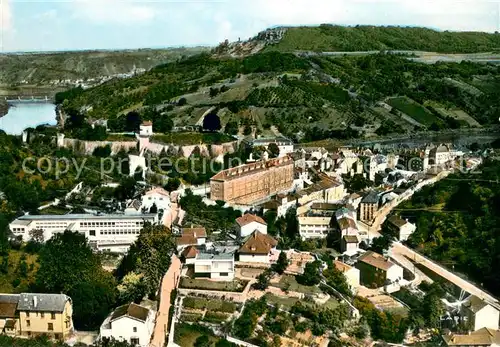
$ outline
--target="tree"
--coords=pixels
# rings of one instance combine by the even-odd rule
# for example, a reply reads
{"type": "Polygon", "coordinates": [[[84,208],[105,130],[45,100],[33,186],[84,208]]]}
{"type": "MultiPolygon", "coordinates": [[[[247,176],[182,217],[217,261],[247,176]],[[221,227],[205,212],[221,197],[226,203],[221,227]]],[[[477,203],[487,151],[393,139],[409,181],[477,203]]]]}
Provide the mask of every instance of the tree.
{"type": "Polygon", "coordinates": [[[179,106],[183,106],[187,104],[187,102],[186,98],[182,97],[178,100],[177,105],[179,106]]]}
{"type": "Polygon", "coordinates": [[[288,266],[288,260],[285,251],[281,251],[278,258],[275,268],[275,271],[279,274],[283,274],[286,269],[288,266]]]}
{"type": "Polygon", "coordinates": [[[119,200],[125,200],[130,199],[134,196],[135,192],[135,190],[136,180],[132,177],[125,177],[120,181],[120,185],[115,189],[115,197],[119,200]]]}
{"type": "Polygon", "coordinates": [[[163,188],[169,192],[170,192],[174,191],[178,189],[181,183],[180,179],[175,177],[173,178],[169,178],[167,182],[163,188]]]}
{"type": "Polygon", "coordinates": [[[203,129],[210,131],[217,131],[221,129],[221,122],[219,117],[217,114],[217,110],[214,110],[204,117],[203,122],[203,129]]]}
{"type": "Polygon", "coordinates": [[[315,261],[313,262],[307,263],[304,269],[304,273],[302,275],[296,276],[297,282],[303,285],[310,286],[316,285],[319,284],[321,279],[320,274],[320,267],[321,263],[319,261],[315,261]]]}
{"type": "Polygon", "coordinates": [[[130,248],[128,256],[122,260],[129,263],[127,271],[133,271],[143,276],[143,283],[145,283],[145,290],[146,294],[153,296],[158,289],[161,280],[163,276],[167,271],[171,262],[171,257],[175,248],[171,233],[169,229],[162,225],[156,225],[146,224],[139,235],[136,241],[130,248]]]}
{"type": "Polygon", "coordinates": [[[269,144],[268,149],[268,150],[270,154],[270,158],[275,158],[279,156],[280,152],[280,150],[277,144],[273,142],[269,144]]]}
{"type": "Polygon", "coordinates": [[[243,134],[246,136],[251,134],[252,132],[252,127],[249,125],[247,125],[244,127],[243,134]]]}
{"type": "Polygon", "coordinates": [[[393,242],[392,238],[388,235],[383,235],[380,237],[374,238],[370,246],[370,250],[380,254],[384,254],[391,246],[393,242]]]}
{"type": "Polygon", "coordinates": [[[239,128],[238,123],[235,121],[228,121],[225,126],[224,131],[225,133],[230,135],[234,135],[238,134],[239,128]]]}
{"type": "Polygon", "coordinates": [[[210,97],[214,97],[218,95],[219,93],[219,89],[210,87],[209,92],[210,97]]]}
{"type": "Polygon", "coordinates": [[[156,132],[163,133],[167,133],[171,132],[174,125],[174,123],[170,116],[166,115],[161,115],[160,113],[153,121],[153,131],[156,132]]]}
{"type": "Polygon", "coordinates": [[[269,285],[271,277],[271,273],[268,269],[263,272],[257,277],[257,281],[254,285],[255,288],[259,290],[265,290],[269,285]]]}
{"type": "Polygon", "coordinates": [[[75,326],[80,329],[93,329],[98,327],[114,305],[115,295],[115,285],[112,276],[102,268],[100,258],[90,248],[84,235],[77,232],[66,231],[61,234],[57,234],[48,240],[40,253],[39,260],[40,266],[35,279],[35,290],[44,293],[64,293],[69,295],[73,301],[74,316],[75,326]]]}
{"type": "Polygon", "coordinates": [[[44,233],[43,229],[34,229],[29,231],[30,240],[31,240],[38,243],[43,243],[44,241],[44,233]]]}
{"type": "Polygon", "coordinates": [[[141,117],[139,113],[134,111],[131,111],[133,112],[129,112],[126,116],[125,125],[125,130],[127,131],[134,132],[138,132],[140,127],[141,121],[141,117]]]}
{"type": "Polygon", "coordinates": [[[350,297],[352,294],[350,287],[344,274],[333,266],[331,266],[323,272],[324,277],[325,276],[327,284],[334,288],[339,292],[350,297]]]}
{"type": "Polygon", "coordinates": [[[145,294],[145,286],[143,282],[143,275],[132,272],[130,272],[122,279],[121,283],[117,286],[118,294],[118,299],[120,303],[124,304],[132,302],[140,303],[145,294]]]}
{"type": "Polygon", "coordinates": [[[194,344],[194,347],[211,347],[212,345],[212,344],[207,335],[200,335],[196,340],[194,344]]]}

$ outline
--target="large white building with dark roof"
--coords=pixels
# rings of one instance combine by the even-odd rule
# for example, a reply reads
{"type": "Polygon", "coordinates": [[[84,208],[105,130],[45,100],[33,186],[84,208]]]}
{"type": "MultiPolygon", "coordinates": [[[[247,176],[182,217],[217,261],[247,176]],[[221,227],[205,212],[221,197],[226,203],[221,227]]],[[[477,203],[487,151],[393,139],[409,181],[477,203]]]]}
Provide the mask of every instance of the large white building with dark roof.
{"type": "Polygon", "coordinates": [[[112,214],[108,215],[78,214],[68,214],[64,215],[28,215],[22,216],[13,221],[9,226],[11,231],[15,237],[21,237],[23,241],[29,241],[31,238],[31,231],[36,230],[42,230],[45,241],[51,238],[55,234],[62,233],[66,230],[77,232],[84,234],[93,248],[100,251],[107,251],[121,253],[127,252],[130,245],[135,242],[144,224],[148,222],[154,224],[158,222],[157,214],[146,214],[130,215],[112,214]]]}

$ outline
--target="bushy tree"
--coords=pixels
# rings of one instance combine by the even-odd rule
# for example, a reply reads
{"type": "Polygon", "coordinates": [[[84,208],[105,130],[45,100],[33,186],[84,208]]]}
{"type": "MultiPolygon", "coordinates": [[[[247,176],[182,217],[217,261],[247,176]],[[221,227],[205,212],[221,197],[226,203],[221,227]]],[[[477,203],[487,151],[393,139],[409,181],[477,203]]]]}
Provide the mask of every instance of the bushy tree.
{"type": "Polygon", "coordinates": [[[301,275],[296,276],[297,282],[303,285],[310,286],[316,285],[320,283],[321,278],[320,273],[320,267],[321,263],[318,261],[314,261],[316,262],[311,262],[307,263],[304,269],[304,273],[301,275]]]}
{"type": "Polygon", "coordinates": [[[288,266],[288,260],[285,251],[281,251],[278,258],[277,262],[274,268],[277,273],[282,275],[288,266]]]}
{"type": "Polygon", "coordinates": [[[270,154],[270,158],[275,158],[279,156],[280,152],[280,150],[277,144],[273,142],[271,143],[270,143],[268,147],[268,151],[270,154]]]}
{"type": "Polygon", "coordinates": [[[75,327],[82,329],[92,329],[98,327],[114,305],[115,299],[115,284],[111,275],[103,269],[99,256],[93,253],[88,244],[85,236],[77,232],[66,231],[61,234],[57,234],[47,241],[40,254],[39,259],[40,267],[36,275],[35,284],[36,290],[43,293],[65,293],[73,299],[75,327]]]}

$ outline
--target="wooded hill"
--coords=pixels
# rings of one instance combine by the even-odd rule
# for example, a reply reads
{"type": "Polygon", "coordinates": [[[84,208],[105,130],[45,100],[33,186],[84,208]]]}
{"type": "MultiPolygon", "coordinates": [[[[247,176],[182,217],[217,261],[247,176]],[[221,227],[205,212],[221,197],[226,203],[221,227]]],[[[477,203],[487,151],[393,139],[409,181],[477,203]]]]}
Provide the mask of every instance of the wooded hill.
{"type": "Polygon", "coordinates": [[[172,119],[174,126],[195,125],[209,109],[214,108],[221,118],[223,126],[230,124],[231,133],[249,134],[253,132],[265,135],[275,133],[275,127],[283,134],[301,141],[312,141],[327,138],[344,139],[428,130],[433,131],[466,127],[479,127],[496,123],[500,115],[499,106],[500,81],[498,65],[467,62],[426,64],[416,62],[406,56],[382,53],[362,56],[298,56],[294,54],[272,51],[259,53],[242,58],[223,58],[206,53],[156,67],[142,75],[127,79],[114,80],[88,90],[74,90],[56,97],[66,111],[84,111],[87,117],[110,119],[111,130],[122,131],[120,118],[132,111],[139,111],[147,120],[150,109],[161,113],[161,117],[172,119]]]}
{"type": "Polygon", "coordinates": [[[323,24],[317,27],[297,27],[287,28],[283,37],[278,43],[268,46],[267,50],[277,50],[286,52],[299,51],[332,52],[341,52],[383,50],[410,50],[448,53],[467,53],[488,52],[500,49],[500,34],[479,32],[462,32],[436,31],[428,28],[412,27],[392,27],[360,26],[348,27],[323,24]]]}

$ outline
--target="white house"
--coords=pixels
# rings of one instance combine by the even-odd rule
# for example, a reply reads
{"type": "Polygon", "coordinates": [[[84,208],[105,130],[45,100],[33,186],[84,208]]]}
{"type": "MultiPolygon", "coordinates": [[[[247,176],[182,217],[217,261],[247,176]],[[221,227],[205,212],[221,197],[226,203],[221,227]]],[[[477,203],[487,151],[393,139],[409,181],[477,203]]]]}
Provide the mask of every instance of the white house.
{"type": "Polygon", "coordinates": [[[483,300],[476,296],[472,295],[466,299],[462,306],[462,313],[467,317],[471,327],[473,331],[475,331],[483,328],[487,328],[495,330],[499,330],[499,324],[500,314],[498,310],[483,300]]]}
{"type": "Polygon", "coordinates": [[[310,216],[304,215],[298,217],[299,227],[299,233],[303,241],[304,240],[314,238],[324,238],[331,232],[335,230],[332,224],[332,217],[328,216],[310,216]]]}
{"type": "Polygon", "coordinates": [[[106,318],[100,328],[100,332],[99,339],[112,338],[122,341],[125,341],[133,345],[144,347],[148,346],[153,332],[155,321],[155,312],[144,307],[131,303],[117,308],[106,318]]]}
{"type": "Polygon", "coordinates": [[[151,136],[154,134],[153,131],[153,123],[150,121],[144,121],[140,126],[140,130],[139,132],[140,136],[151,136]]]}
{"type": "Polygon", "coordinates": [[[264,234],[257,230],[256,229],[253,233],[246,238],[243,244],[238,251],[239,255],[239,261],[242,262],[263,263],[268,264],[270,263],[271,253],[276,249],[277,241],[270,236],[266,234],[264,234]]]}
{"type": "Polygon", "coordinates": [[[205,253],[199,252],[194,261],[194,273],[196,277],[207,277],[211,279],[224,280],[234,280],[234,255],[229,253],[221,253],[217,254],[205,253]]]}
{"type": "Polygon", "coordinates": [[[351,290],[354,290],[360,286],[360,273],[359,269],[356,268],[335,259],[334,264],[335,268],[344,274],[346,278],[347,282],[351,288],[351,290]]]}
{"type": "Polygon", "coordinates": [[[398,236],[399,241],[405,241],[409,238],[411,234],[416,231],[416,225],[409,222],[397,216],[391,216],[388,220],[388,227],[395,232],[398,236]]]}
{"type": "Polygon", "coordinates": [[[88,240],[91,246],[100,251],[106,251],[122,253],[127,252],[130,245],[135,242],[146,221],[154,224],[158,222],[157,214],[148,214],[128,215],[112,214],[108,215],[104,214],[68,214],[66,215],[28,215],[22,216],[13,221],[9,226],[15,237],[20,236],[25,242],[30,240],[32,236],[30,231],[37,230],[43,230],[44,241],[48,240],[55,234],[62,233],[66,230],[75,231],[84,234],[88,240]]]}
{"type": "Polygon", "coordinates": [[[144,208],[148,210],[154,205],[157,207],[158,211],[162,210],[165,211],[170,210],[171,208],[170,194],[167,191],[160,187],[155,187],[144,194],[141,199],[142,201],[141,208],[144,208]]]}
{"type": "Polygon", "coordinates": [[[279,150],[279,157],[282,157],[294,151],[294,144],[291,140],[284,137],[276,137],[272,138],[259,138],[251,141],[251,148],[259,147],[263,147],[267,150],[270,144],[272,143],[276,144],[279,150]]]}
{"type": "Polygon", "coordinates": [[[244,215],[236,219],[237,227],[237,231],[239,235],[243,238],[248,236],[256,230],[257,230],[263,234],[267,234],[267,224],[261,217],[249,213],[245,213],[244,215]]]}

